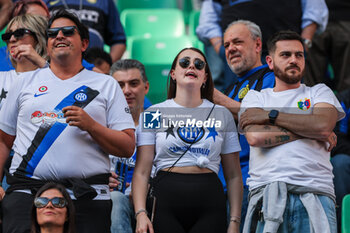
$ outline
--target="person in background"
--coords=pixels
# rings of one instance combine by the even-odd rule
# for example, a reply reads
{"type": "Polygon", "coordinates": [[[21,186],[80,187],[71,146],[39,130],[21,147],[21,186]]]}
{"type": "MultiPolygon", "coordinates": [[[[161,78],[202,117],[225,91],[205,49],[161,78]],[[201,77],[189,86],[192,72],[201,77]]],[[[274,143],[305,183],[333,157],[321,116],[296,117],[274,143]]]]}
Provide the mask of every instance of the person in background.
{"type": "Polygon", "coordinates": [[[10,0],[0,0],[0,30],[1,30],[5,27],[7,23],[10,19],[10,15],[11,9],[13,5],[13,2],[10,0]]]}
{"type": "Polygon", "coordinates": [[[75,210],[73,202],[69,195],[64,186],[56,183],[50,182],[41,187],[36,194],[34,198],[31,215],[32,221],[31,229],[31,233],[75,233],[75,210]]]}
{"type": "Polygon", "coordinates": [[[106,74],[110,74],[110,69],[112,65],[112,61],[111,56],[102,49],[97,47],[93,47],[88,49],[85,54],[84,57],[86,61],[92,64],[103,73],[106,74]]]}
{"type": "Polygon", "coordinates": [[[233,117],[231,113],[225,108],[212,103],[213,83],[209,67],[204,55],[200,50],[193,48],[185,48],[178,53],[173,62],[169,75],[168,100],[150,107],[140,118],[142,126],[138,128],[137,133],[138,156],[132,182],[132,192],[136,222],[136,233],[151,232],[166,232],[173,233],[197,232],[238,233],[241,213],[242,189],[242,180],[238,153],[240,147],[233,117]],[[156,199],[153,223],[152,218],[147,216],[146,199],[149,177],[154,163],[156,175],[151,184],[156,199]],[[228,189],[228,197],[230,205],[230,221],[227,223],[226,212],[226,201],[222,185],[217,175],[221,160],[228,189]],[[189,118],[194,120],[193,124],[183,124],[178,122],[188,122],[189,118]],[[215,125],[202,125],[208,121],[215,122],[215,125]]]}
{"type": "Polygon", "coordinates": [[[119,60],[122,56],[126,48],[126,36],[123,28],[121,24],[119,14],[114,1],[112,0],[84,1],[68,0],[44,0],[48,7],[51,13],[59,9],[65,9],[75,13],[79,18],[89,29],[91,44],[90,42],[89,48],[98,47],[103,48],[104,44],[110,46],[110,54],[113,62],[119,60]]]}
{"type": "Polygon", "coordinates": [[[336,94],[337,97],[343,109],[347,116],[337,123],[336,127],[335,132],[337,136],[337,146],[333,149],[331,154],[332,156],[331,162],[333,167],[334,180],[334,187],[335,191],[337,208],[337,212],[338,232],[341,233],[341,224],[342,202],[345,195],[350,194],[350,89],[348,89],[343,91],[336,94]]]}
{"type": "MultiPolygon", "coordinates": [[[[111,233],[130,233],[134,232],[135,226],[135,221],[131,193],[131,182],[137,157],[137,151],[135,147],[134,155],[130,158],[119,158],[114,156],[110,156],[111,164],[111,168],[117,176],[113,175],[119,180],[119,185],[116,183],[116,191],[111,192],[111,197],[113,204],[111,218],[111,233]]],[[[140,127],[139,122],[139,118],[144,109],[144,99],[149,90],[149,83],[145,71],[144,65],[139,61],[131,59],[123,59],[116,62],[112,65],[110,73],[118,82],[125,96],[133,119],[136,127],[140,127]]]]}
{"type": "Polygon", "coordinates": [[[328,19],[328,9],[325,0],[300,0],[296,1],[282,0],[243,0],[205,0],[202,5],[199,23],[196,32],[199,38],[206,46],[207,55],[209,60],[221,58],[224,70],[220,70],[225,74],[215,81],[215,86],[221,91],[225,91],[232,83],[236,78],[232,73],[230,69],[226,64],[223,42],[223,33],[231,22],[239,19],[248,20],[255,23],[261,28],[262,34],[262,53],[263,63],[265,63],[265,57],[267,53],[266,41],[272,34],[280,30],[293,30],[301,34],[305,44],[308,48],[315,33],[322,33],[326,27],[328,19]],[[271,16],[267,18],[267,14],[271,16]]]}
{"type": "Polygon", "coordinates": [[[9,23],[5,32],[2,36],[2,40],[6,42],[9,56],[12,64],[15,68],[14,70],[0,72],[0,87],[2,94],[0,97],[0,108],[1,108],[3,100],[5,100],[10,87],[20,74],[24,72],[36,70],[36,69],[48,66],[47,59],[45,32],[47,25],[47,19],[41,16],[35,15],[21,15],[13,18],[9,23]]]}
{"type": "Polygon", "coordinates": [[[329,20],[326,29],[322,34],[316,35],[313,38],[306,59],[307,68],[306,66],[304,81],[306,85],[312,86],[319,83],[325,83],[333,90],[338,92],[346,90],[350,88],[350,70],[349,66],[350,60],[350,42],[348,38],[350,38],[350,15],[347,13],[350,12],[350,2],[347,0],[326,0],[329,11],[329,20]],[[328,70],[330,65],[331,65],[334,77],[331,78],[328,70]]]}
{"type": "MultiPolygon", "coordinates": [[[[11,19],[14,17],[25,14],[38,15],[42,16],[48,19],[50,15],[47,7],[45,3],[41,0],[19,0],[15,2],[15,3],[11,13],[11,19]]],[[[7,53],[7,47],[5,46],[0,48],[0,71],[8,71],[14,69],[13,65],[9,58],[10,58],[7,53]]],[[[102,72],[98,69],[95,68],[93,64],[91,64],[87,62],[83,59],[83,66],[88,69],[91,70],[98,72],[102,72]]],[[[45,57],[43,57],[40,62],[40,63],[44,64],[46,62],[45,57]]],[[[34,53],[30,53],[30,56],[34,56],[38,57],[38,54],[34,53]]],[[[42,68],[41,65],[40,68],[42,68]]],[[[43,32],[45,35],[44,31],[43,32]]]]}

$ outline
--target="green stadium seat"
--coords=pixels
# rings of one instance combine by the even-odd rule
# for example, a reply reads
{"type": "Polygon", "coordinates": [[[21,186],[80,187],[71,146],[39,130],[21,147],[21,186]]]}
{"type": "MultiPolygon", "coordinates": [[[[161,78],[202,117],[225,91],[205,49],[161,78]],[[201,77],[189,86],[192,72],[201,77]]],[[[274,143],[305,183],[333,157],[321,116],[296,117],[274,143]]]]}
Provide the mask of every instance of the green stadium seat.
{"type": "Polygon", "coordinates": [[[129,9],[123,11],[120,18],[125,30],[127,37],[133,37],[137,36],[140,37],[149,38],[157,36],[168,37],[179,37],[185,35],[185,27],[184,23],[183,14],[181,10],[177,9],[129,9]]]}
{"type": "Polygon", "coordinates": [[[190,15],[193,9],[192,2],[192,0],[183,0],[182,2],[183,6],[182,6],[184,17],[185,24],[188,25],[189,23],[189,21],[190,15]]]}
{"type": "Polygon", "coordinates": [[[341,232],[344,233],[350,233],[350,193],[343,198],[342,205],[341,222],[341,232]]]}
{"type": "Polygon", "coordinates": [[[199,23],[200,11],[192,11],[189,17],[189,35],[192,35],[190,36],[196,35],[196,27],[197,27],[199,23]]]}
{"type": "Polygon", "coordinates": [[[1,29],[0,36],[0,47],[2,47],[6,46],[6,43],[1,39],[1,35],[5,33],[6,29],[6,26],[2,31],[1,29]]]}
{"type": "Polygon", "coordinates": [[[147,96],[153,104],[161,102],[165,100],[167,95],[167,86],[168,74],[170,70],[173,61],[178,52],[182,49],[186,47],[192,47],[193,44],[190,38],[186,36],[176,38],[154,38],[150,39],[136,38],[132,40],[131,55],[131,59],[137,59],[145,65],[146,74],[148,78],[150,85],[150,90],[147,96]]]}
{"type": "Polygon", "coordinates": [[[202,41],[199,40],[197,36],[190,36],[193,46],[194,47],[200,50],[204,53],[205,53],[204,49],[204,45],[202,41]]]}
{"type": "Polygon", "coordinates": [[[116,2],[117,7],[119,11],[120,12],[124,11],[122,10],[133,8],[133,9],[138,8],[176,8],[178,7],[177,0],[115,0],[116,2]]]}

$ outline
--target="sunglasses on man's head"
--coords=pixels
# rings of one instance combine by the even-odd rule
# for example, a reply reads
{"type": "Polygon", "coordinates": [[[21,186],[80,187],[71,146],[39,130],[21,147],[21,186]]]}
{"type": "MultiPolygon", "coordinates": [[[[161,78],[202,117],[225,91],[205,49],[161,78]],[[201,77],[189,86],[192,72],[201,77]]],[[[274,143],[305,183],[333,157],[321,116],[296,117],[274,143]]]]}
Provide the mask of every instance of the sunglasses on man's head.
{"type": "Polygon", "coordinates": [[[45,197],[38,197],[34,199],[34,204],[36,208],[43,208],[47,206],[50,201],[54,207],[59,208],[63,208],[67,205],[67,201],[62,197],[55,197],[50,199],[45,197]]]}
{"type": "MultiPolygon", "coordinates": [[[[190,66],[191,60],[190,62],[190,58],[186,57],[179,59],[179,64],[182,68],[186,68],[190,66]]],[[[205,66],[205,62],[197,58],[195,58],[194,61],[194,65],[197,70],[202,70],[205,66]]]]}
{"type": "Polygon", "coordinates": [[[61,32],[62,30],[63,35],[67,37],[70,36],[74,35],[75,31],[77,28],[76,26],[64,26],[66,27],[61,27],[51,28],[47,29],[47,36],[50,38],[56,38],[60,30],[61,32]]]}
{"type": "Polygon", "coordinates": [[[22,28],[20,28],[16,30],[12,32],[12,31],[7,32],[2,35],[2,40],[6,42],[7,43],[8,43],[12,35],[17,39],[21,39],[25,34],[27,34],[35,36],[35,33],[31,31],[28,29],[22,28]]]}

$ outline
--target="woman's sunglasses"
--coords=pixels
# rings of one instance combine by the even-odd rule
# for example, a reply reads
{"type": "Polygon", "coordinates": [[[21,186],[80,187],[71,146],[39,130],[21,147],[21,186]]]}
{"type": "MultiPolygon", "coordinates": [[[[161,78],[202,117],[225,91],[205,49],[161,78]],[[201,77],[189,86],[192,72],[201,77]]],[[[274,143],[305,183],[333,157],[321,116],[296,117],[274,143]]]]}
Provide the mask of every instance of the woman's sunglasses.
{"type": "MultiPolygon", "coordinates": [[[[179,64],[182,68],[186,68],[189,67],[191,60],[190,62],[190,58],[185,57],[180,59],[179,60],[179,64]]],[[[194,65],[197,70],[202,70],[205,66],[205,62],[197,58],[195,58],[194,61],[194,65]]]]}
{"type": "Polygon", "coordinates": [[[59,208],[63,208],[67,205],[67,201],[62,197],[55,197],[50,199],[45,197],[38,197],[34,199],[34,204],[36,208],[43,208],[47,206],[50,201],[54,207],[59,208]]]}
{"type": "Polygon", "coordinates": [[[8,43],[12,35],[17,39],[21,39],[25,34],[27,34],[35,36],[34,32],[33,32],[28,29],[22,28],[20,28],[16,30],[12,32],[12,31],[7,32],[2,35],[2,40],[7,43],[8,43]]]}
{"type": "Polygon", "coordinates": [[[51,28],[47,29],[47,36],[50,38],[56,38],[60,30],[61,32],[62,30],[63,35],[67,37],[70,36],[74,35],[75,31],[77,28],[76,26],[64,26],[66,27],[61,27],[51,28]]]}

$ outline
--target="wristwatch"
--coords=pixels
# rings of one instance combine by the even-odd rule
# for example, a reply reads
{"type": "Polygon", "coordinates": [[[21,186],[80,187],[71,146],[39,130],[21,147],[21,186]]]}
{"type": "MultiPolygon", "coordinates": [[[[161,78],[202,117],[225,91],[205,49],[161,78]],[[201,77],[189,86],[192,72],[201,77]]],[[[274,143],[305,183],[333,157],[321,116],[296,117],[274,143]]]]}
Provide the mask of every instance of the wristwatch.
{"type": "Polygon", "coordinates": [[[279,111],[277,110],[271,110],[268,115],[269,117],[269,122],[273,125],[275,125],[276,118],[278,117],[279,111]]]}
{"type": "Polygon", "coordinates": [[[312,40],[311,40],[304,38],[303,37],[303,42],[305,46],[305,47],[310,48],[312,47],[312,40]]]}

